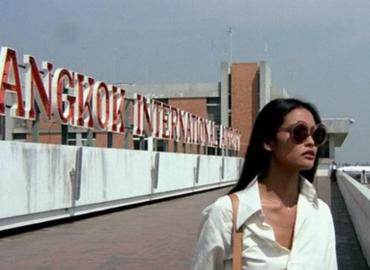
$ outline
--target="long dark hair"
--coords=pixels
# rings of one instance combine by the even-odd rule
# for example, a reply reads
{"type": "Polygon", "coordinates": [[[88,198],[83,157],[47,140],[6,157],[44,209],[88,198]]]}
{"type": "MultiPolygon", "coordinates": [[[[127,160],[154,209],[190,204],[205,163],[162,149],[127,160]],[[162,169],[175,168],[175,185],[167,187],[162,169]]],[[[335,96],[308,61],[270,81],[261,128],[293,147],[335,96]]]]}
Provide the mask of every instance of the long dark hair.
{"type": "MultiPolygon", "coordinates": [[[[277,130],[280,128],[284,121],[285,116],[293,110],[297,108],[303,108],[308,110],[312,114],[316,124],[321,123],[321,119],[317,110],[313,104],[293,98],[288,98],[286,99],[276,99],[269,102],[258,114],[253,127],[241,175],[238,182],[229,193],[232,193],[246,188],[251,181],[258,175],[262,177],[267,173],[270,163],[270,153],[264,149],[264,142],[276,139],[277,130]]],[[[313,168],[307,170],[303,170],[299,173],[312,183],[315,175],[318,163],[318,154],[316,156],[313,168]]]]}

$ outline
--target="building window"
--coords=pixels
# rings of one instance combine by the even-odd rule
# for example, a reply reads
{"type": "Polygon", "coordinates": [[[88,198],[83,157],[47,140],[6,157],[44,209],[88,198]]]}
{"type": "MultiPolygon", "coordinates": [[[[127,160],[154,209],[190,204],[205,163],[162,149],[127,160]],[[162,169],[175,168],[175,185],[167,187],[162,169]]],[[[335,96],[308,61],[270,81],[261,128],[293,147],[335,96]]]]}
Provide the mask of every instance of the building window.
{"type": "Polygon", "coordinates": [[[231,74],[229,74],[228,87],[228,109],[231,110],[232,106],[232,86],[231,82],[232,78],[231,74]]]}
{"type": "Polygon", "coordinates": [[[207,150],[207,154],[210,155],[216,155],[216,149],[212,147],[208,147],[207,150]]]}
{"type": "Polygon", "coordinates": [[[27,138],[27,134],[25,133],[13,133],[13,140],[16,141],[20,141],[25,142],[27,138]]]}
{"type": "Polygon", "coordinates": [[[133,139],[133,143],[134,149],[139,150],[147,150],[148,148],[148,143],[147,138],[140,137],[136,136],[134,136],[133,139]]]}
{"type": "Polygon", "coordinates": [[[76,133],[68,133],[68,137],[67,142],[68,145],[77,145],[76,138],[76,133]]]}
{"type": "Polygon", "coordinates": [[[27,129],[27,121],[22,119],[14,119],[13,122],[13,128],[16,129],[27,129]]]}
{"type": "Polygon", "coordinates": [[[160,152],[166,152],[167,150],[167,146],[168,142],[165,140],[160,140],[160,139],[156,141],[157,147],[156,147],[157,149],[156,150],[160,152]]]}
{"type": "Polygon", "coordinates": [[[220,101],[220,97],[210,97],[208,98],[207,99],[207,118],[212,121],[213,121],[217,124],[220,124],[221,120],[221,112],[220,101]]]}
{"type": "Polygon", "coordinates": [[[5,138],[5,116],[0,116],[0,140],[4,140],[5,138]]]}
{"type": "MultiPolygon", "coordinates": [[[[80,132],[82,133],[76,132],[69,132],[68,135],[67,144],[70,145],[79,145],[78,140],[80,139],[81,141],[81,146],[88,146],[88,132],[80,132]],[[77,137],[81,136],[81,138],[79,138],[77,137]]],[[[92,133],[92,137],[91,141],[90,146],[96,146],[96,134],[94,133],[92,133]]]]}
{"type": "Polygon", "coordinates": [[[163,103],[168,104],[169,103],[169,99],[167,98],[157,98],[155,99],[163,103]]]}
{"type": "Polygon", "coordinates": [[[211,106],[213,107],[207,107],[207,118],[212,121],[213,121],[217,124],[220,124],[221,118],[220,120],[221,116],[220,111],[220,107],[215,107],[211,106]]]}
{"type": "Polygon", "coordinates": [[[207,106],[220,106],[220,97],[208,97],[207,100],[207,106]]]}

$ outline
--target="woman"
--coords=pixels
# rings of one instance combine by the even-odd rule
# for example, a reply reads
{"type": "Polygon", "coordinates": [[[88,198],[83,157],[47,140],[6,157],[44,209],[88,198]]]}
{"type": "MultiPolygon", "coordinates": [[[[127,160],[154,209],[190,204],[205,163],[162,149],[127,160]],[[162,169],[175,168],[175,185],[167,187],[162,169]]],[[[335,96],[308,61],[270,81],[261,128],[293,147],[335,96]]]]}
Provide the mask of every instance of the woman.
{"type": "MultiPolygon", "coordinates": [[[[237,229],[243,230],[243,238],[242,259],[243,269],[253,270],[258,269],[323,269],[328,270],[337,269],[334,227],[330,210],[326,204],[318,198],[312,183],[317,166],[318,158],[317,154],[319,146],[323,144],[326,138],[326,129],[321,123],[320,116],[312,104],[295,99],[276,99],[267,104],[258,115],[253,128],[241,176],[238,183],[230,192],[236,194],[240,201],[236,223],[237,229]]],[[[192,268],[196,270],[215,270],[232,269],[232,208],[229,196],[223,196],[204,210],[200,233],[192,268]]]]}

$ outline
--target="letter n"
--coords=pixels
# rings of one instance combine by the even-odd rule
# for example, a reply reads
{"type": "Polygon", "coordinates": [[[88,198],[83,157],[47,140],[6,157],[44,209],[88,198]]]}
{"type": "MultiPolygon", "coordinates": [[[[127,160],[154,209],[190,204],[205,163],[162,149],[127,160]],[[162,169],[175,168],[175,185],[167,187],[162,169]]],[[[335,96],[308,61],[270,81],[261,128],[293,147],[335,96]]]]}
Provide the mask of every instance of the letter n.
{"type": "Polygon", "coordinates": [[[51,94],[52,64],[47,62],[43,62],[44,79],[41,78],[40,72],[34,57],[25,54],[24,59],[24,63],[26,64],[25,83],[25,92],[27,105],[30,119],[35,119],[36,112],[35,109],[35,99],[39,109],[42,114],[47,120],[51,120],[51,94]],[[34,91],[36,87],[37,91],[34,91]]]}

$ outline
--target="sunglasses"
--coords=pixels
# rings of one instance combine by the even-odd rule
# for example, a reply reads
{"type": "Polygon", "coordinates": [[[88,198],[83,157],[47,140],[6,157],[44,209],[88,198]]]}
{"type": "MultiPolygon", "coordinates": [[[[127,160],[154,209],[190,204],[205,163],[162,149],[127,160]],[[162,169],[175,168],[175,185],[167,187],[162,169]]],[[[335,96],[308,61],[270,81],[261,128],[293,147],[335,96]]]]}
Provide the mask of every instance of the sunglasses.
{"type": "Polygon", "coordinates": [[[327,138],[327,132],[326,127],[322,124],[320,123],[310,129],[306,123],[300,121],[290,127],[281,130],[289,131],[290,137],[293,143],[297,144],[301,144],[302,143],[310,136],[311,136],[314,142],[315,146],[319,146],[325,143],[325,142],[327,138]]]}

